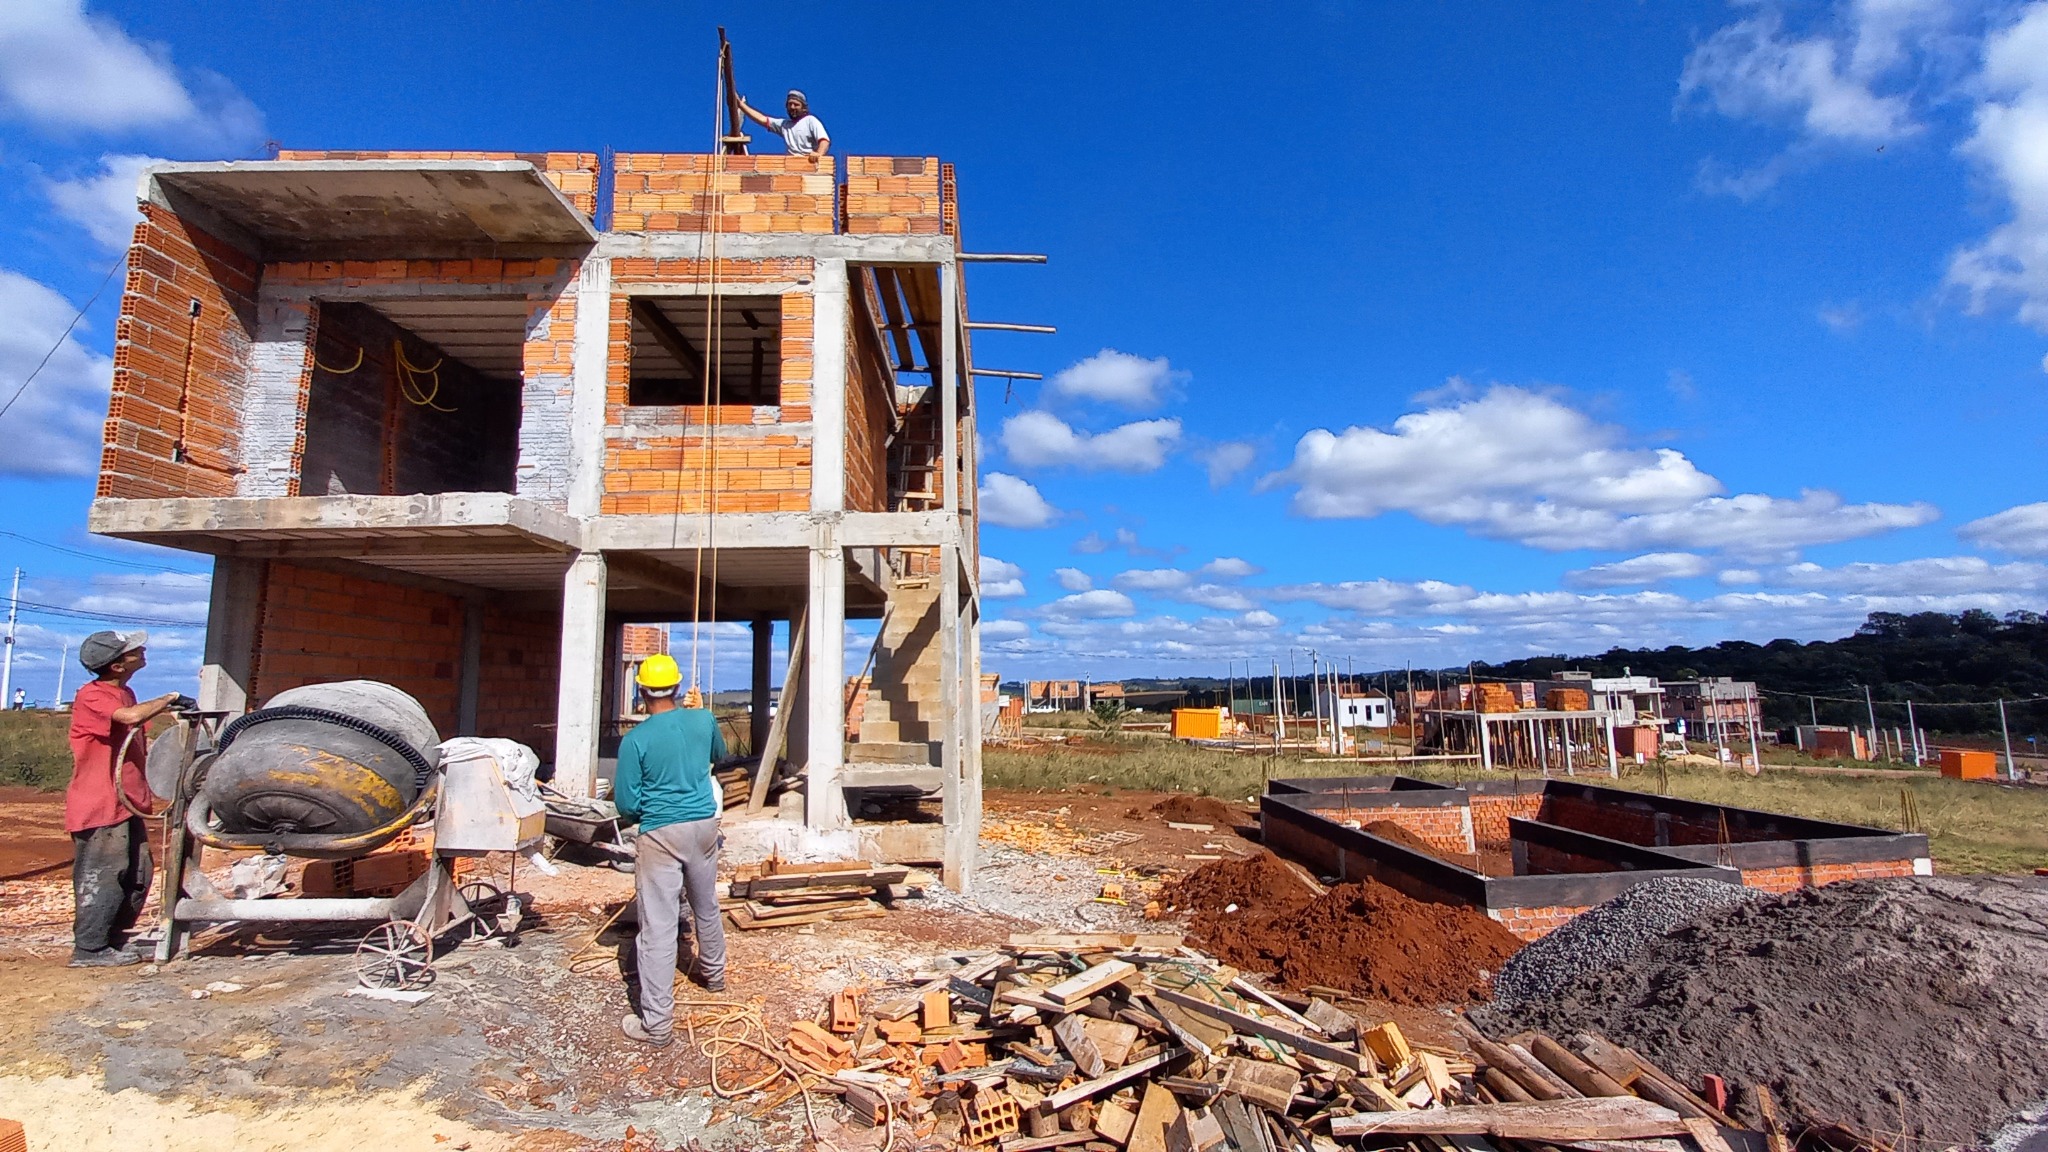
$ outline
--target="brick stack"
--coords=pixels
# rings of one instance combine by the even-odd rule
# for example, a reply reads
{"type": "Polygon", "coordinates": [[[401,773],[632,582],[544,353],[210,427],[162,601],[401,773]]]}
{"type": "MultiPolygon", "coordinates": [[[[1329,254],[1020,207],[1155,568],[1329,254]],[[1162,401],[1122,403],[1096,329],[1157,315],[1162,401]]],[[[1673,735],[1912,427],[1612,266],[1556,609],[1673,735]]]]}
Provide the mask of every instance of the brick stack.
{"type": "Polygon", "coordinates": [[[613,159],[613,211],[611,223],[613,231],[697,231],[830,234],[833,230],[835,162],[832,158],[789,156],[729,156],[671,153],[619,153],[613,159]]]}
{"type": "Polygon", "coordinates": [[[1517,694],[1504,683],[1482,683],[1475,686],[1474,703],[1476,710],[1485,713],[1512,713],[1520,710],[1521,704],[1517,694]]]}
{"type": "Polygon", "coordinates": [[[848,157],[841,230],[854,234],[905,234],[938,235],[945,232],[939,161],[932,157],[848,157]]]}
{"type": "Polygon", "coordinates": [[[569,200],[574,208],[585,216],[595,218],[599,157],[594,153],[572,152],[521,153],[517,152],[462,151],[281,150],[276,157],[281,161],[339,161],[362,160],[417,161],[524,161],[530,163],[569,200]]]}
{"type": "Polygon", "coordinates": [[[234,495],[241,464],[241,402],[252,342],[258,265],[250,257],[188,224],[163,207],[146,203],[135,234],[115,341],[115,366],[96,495],[103,497],[142,498],[234,495]]]}
{"type": "Polygon", "coordinates": [[[1589,711],[1591,706],[1589,694],[1585,690],[1574,688],[1557,688],[1548,690],[1545,697],[1547,709],[1555,711],[1589,711]]]}

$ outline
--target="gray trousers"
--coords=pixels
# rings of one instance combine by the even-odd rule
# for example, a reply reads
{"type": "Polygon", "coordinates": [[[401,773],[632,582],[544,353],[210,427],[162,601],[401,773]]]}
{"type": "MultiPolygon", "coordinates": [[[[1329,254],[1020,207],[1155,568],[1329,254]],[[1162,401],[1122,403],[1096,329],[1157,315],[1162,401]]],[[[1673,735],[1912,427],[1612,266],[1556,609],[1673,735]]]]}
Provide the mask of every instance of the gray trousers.
{"type": "Polygon", "coordinates": [[[136,925],[144,906],[153,876],[153,862],[148,831],[142,818],[131,817],[119,823],[72,834],[74,842],[74,949],[84,953],[122,944],[127,933],[136,925]]]}
{"type": "Polygon", "coordinates": [[[663,1038],[671,1034],[682,905],[686,900],[694,920],[698,977],[706,983],[722,980],[726,962],[726,944],[716,893],[717,852],[720,842],[718,817],[665,826],[639,835],[634,873],[639,915],[636,949],[641,1021],[650,1035],[663,1038]]]}

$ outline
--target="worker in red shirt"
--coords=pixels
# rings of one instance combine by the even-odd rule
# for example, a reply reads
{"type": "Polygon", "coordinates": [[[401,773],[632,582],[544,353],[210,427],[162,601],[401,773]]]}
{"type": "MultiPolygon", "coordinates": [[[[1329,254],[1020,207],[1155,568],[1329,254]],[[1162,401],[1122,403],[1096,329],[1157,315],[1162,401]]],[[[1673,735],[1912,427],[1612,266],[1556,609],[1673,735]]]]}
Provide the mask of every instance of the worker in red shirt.
{"type": "Polygon", "coordinates": [[[146,633],[102,631],[87,637],[79,647],[79,660],[96,678],[80,687],[72,705],[69,739],[75,764],[66,797],[66,826],[74,841],[74,947],[70,967],[111,967],[139,963],[141,956],[125,946],[125,938],[140,917],[154,872],[147,823],[138,813],[151,813],[152,799],[145,774],[147,748],[141,727],[181,699],[176,692],[139,703],[127,683],[145,664],[146,633]],[[114,760],[126,739],[126,751],[118,767],[114,760]]]}

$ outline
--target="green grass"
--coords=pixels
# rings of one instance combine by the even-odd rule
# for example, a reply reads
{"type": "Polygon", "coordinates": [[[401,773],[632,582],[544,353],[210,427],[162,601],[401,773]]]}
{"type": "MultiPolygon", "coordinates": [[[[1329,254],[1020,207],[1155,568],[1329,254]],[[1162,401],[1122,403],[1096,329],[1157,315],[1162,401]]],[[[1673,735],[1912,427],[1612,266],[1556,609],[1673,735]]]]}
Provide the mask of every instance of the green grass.
{"type": "MultiPolygon", "coordinates": [[[[1716,768],[1671,766],[1661,779],[1655,768],[1628,765],[1619,781],[1590,776],[1588,780],[1683,798],[1896,830],[1904,828],[1902,792],[1911,791],[1939,869],[1949,872],[2017,872],[2048,866],[2048,789],[1951,780],[1932,774],[1910,778],[1865,778],[1766,769],[1758,778],[1716,768]]],[[[1086,748],[983,749],[984,781],[988,787],[1043,790],[1085,787],[1187,792],[1237,800],[1259,794],[1266,778],[1388,774],[1394,767],[1351,763],[1303,763],[1298,759],[1243,756],[1162,741],[1134,741],[1111,745],[1091,741],[1086,748]]],[[[1450,783],[1481,778],[1510,779],[1512,774],[1419,763],[1398,769],[1404,775],[1450,783]]]]}
{"type": "Polygon", "coordinates": [[[69,714],[43,711],[0,711],[0,785],[33,787],[46,791],[60,790],[68,784],[71,773],[71,759],[67,736],[69,714]]]}

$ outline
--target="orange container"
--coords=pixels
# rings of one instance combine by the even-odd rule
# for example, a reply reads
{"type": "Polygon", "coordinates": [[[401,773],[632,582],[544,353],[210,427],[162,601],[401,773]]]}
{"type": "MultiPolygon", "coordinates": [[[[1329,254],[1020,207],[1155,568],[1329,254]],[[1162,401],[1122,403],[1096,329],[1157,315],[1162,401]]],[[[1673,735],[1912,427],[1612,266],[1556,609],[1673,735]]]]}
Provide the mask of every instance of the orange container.
{"type": "Polygon", "coordinates": [[[1979,779],[1994,779],[1997,775],[1997,755],[1991,751],[1977,750],[1947,749],[1941,751],[1940,772],[1945,777],[1968,780],[1979,779]]]}
{"type": "Polygon", "coordinates": [[[1172,711],[1172,736],[1177,739],[1220,739],[1224,734],[1224,727],[1228,714],[1227,710],[1222,708],[1181,708],[1172,711]]]}

